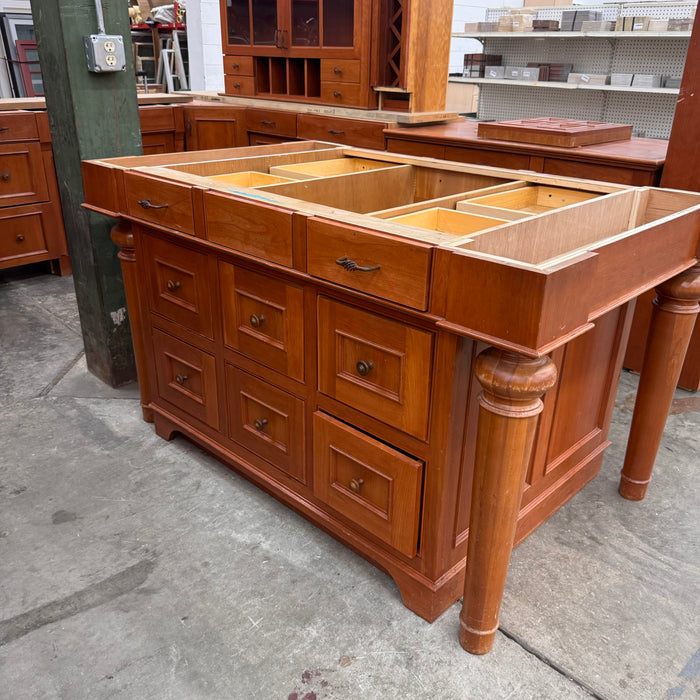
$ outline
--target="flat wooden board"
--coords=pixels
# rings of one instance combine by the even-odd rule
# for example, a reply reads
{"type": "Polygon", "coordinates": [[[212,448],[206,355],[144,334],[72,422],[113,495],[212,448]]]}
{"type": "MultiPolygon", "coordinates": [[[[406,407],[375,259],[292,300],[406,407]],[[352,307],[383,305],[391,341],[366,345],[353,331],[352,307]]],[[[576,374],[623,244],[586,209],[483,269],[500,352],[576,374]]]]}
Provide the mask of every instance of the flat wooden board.
{"type": "Polygon", "coordinates": [[[629,140],[632,134],[632,125],[544,117],[530,119],[496,122],[483,122],[478,124],[477,137],[561,147],[574,147],[614,141],[629,140]]]}

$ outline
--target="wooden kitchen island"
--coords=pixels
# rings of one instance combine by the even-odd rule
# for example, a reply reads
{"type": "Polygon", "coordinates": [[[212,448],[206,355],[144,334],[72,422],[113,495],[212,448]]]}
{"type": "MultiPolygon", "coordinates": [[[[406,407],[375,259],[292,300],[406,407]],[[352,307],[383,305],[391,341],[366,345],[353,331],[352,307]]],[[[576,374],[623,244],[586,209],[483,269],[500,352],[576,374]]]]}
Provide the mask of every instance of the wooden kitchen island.
{"type": "Polygon", "coordinates": [[[485,653],[493,643],[511,550],[599,472],[634,302],[640,292],[661,285],[620,489],[623,496],[638,500],[644,495],[700,296],[700,194],[559,178],[350,148],[317,141],[83,163],[87,207],[120,218],[111,235],[120,250],[145,418],[165,440],[179,432],[387,572],[396,581],[406,606],[431,622],[464,594],[459,641],[472,653],[485,653]]]}

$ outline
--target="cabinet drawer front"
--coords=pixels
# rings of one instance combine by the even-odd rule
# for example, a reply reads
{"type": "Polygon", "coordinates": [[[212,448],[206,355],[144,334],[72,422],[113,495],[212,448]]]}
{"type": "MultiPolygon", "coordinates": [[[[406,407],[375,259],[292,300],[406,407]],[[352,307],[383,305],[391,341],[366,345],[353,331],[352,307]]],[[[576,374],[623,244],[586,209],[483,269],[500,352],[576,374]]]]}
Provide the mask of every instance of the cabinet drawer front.
{"type": "Polygon", "coordinates": [[[384,150],[384,135],[383,130],[389,126],[386,122],[344,119],[306,114],[299,114],[297,120],[297,133],[299,138],[311,140],[329,141],[366,148],[384,150]]]}
{"type": "Polygon", "coordinates": [[[430,271],[432,250],[430,246],[396,238],[385,236],[349,225],[341,224],[318,218],[311,218],[307,224],[307,269],[310,274],[350,288],[420,310],[427,310],[430,271]],[[349,260],[364,268],[379,268],[367,271],[346,269],[350,264],[349,260]]]}
{"type": "Polygon", "coordinates": [[[226,344],[253,359],[269,367],[300,381],[304,381],[304,348],[303,289],[221,261],[219,265],[220,272],[224,338],[226,344]]]}
{"type": "Polygon", "coordinates": [[[0,114],[0,142],[39,139],[37,126],[34,114],[29,112],[9,114],[11,113],[0,114]]]}
{"type": "Polygon", "coordinates": [[[232,76],[254,76],[253,60],[253,56],[224,56],[224,74],[232,76]]]}
{"type": "Polygon", "coordinates": [[[266,260],[292,267],[292,215],[291,211],[269,206],[211,192],[206,192],[204,198],[206,217],[207,237],[210,241],[266,260]]]}
{"type": "Polygon", "coordinates": [[[338,60],[325,59],[321,59],[321,81],[325,82],[360,83],[360,70],[361,62],[358,60],[336,59],[338,60]]]}
{"type": "Polygon", "coordinates": [[[33,207],[24,207],[20,211],[16,209],[0,211],[0,266],[6,267],[10,264],[23,264],[22,258],[49,253],[44,230],[43,214],[39,205],[33,207]]]}
{"type": "Polygon", "coordinates": [[[444,156],[445,160],[450,160],[481,165],[493,166],[505,168],[522,169],[530,169],[530,156],[525,154],[519,154],[462,147],[446,146],[444,156]]]}
{"type": "Polygon", "coordinates": [[[322,297],[318,300],[319,336],[319,390],[324,393],[354,408],[421,439],[425,439],[427,435],[430,395],[433,338],[432,333],[322,297]]]}
{"type": "Polygon", "coordinates": [[[151,236],[144,236],[144,258],[150,266],[148,272],[149,308],[175,322],[212,339],[212,315],[211,302],[208,289],[208,260],[205,255],[151,236]]]}
{"type": "Polygon", "coordinates": [[[226,367],[229,408],[229,434],[232,439],[269,462],[289,476],[303,483],[307,483],[304,442],[305,433],[303,401],[227,363],[226,367]]]}
{"type": "Polygon", "coordinates": [[[321,81],[321,97],[322,101],[332,104],[347,105],[354,106],[360,104],[361,93],[361,89],[359,84],[344,82],[327,82],[321,81]]]}
{"type": "Polygon", "coordinates": [[[40,146],[38,143],[16,143],[14,144],[0,144],[0,206],[10,206],[40,202],[48,200],[48,192],[40,146]]]}
{"type": "Polygon", "coordinates": [[[251,109],[246,109],[246,130],[261,133],[271,133],[281,136],[296,137],[297,131],[297,117],[296,113],[273,110],[251,109]]]}
{"type": "Polygon", "coordinates": [[[225,75],[224,78],[225,90],[225,94],[230,95],[240,95],[251,96],[255,95],[255,81],[254,77],[231,75],[225,75]]]}
{"type": "Polygon", "coordinates": [[[165,181],[148,178],[133,173],[127,172],[125,176],[127,203],[127,212],[133,217],[168,228],[192,235],[194,235],[194,222],[191,187],[165,181]]]}
{"type": "Polygon", "coordinates": [[[214,428],[219,430],[218,402],[215,358],[202,350],[179,340],[154,328],[153,337],[158,393],[161,398],[214,428]]]}
{"type": "Polygon", "coordinates": [[[416,460],[320,412],[314,413],[314,492],[317,497],[334,509],[376,536],[399,552],[409,557],[416,556],[420,518],[420,506],[423,463],[416,460]]]}

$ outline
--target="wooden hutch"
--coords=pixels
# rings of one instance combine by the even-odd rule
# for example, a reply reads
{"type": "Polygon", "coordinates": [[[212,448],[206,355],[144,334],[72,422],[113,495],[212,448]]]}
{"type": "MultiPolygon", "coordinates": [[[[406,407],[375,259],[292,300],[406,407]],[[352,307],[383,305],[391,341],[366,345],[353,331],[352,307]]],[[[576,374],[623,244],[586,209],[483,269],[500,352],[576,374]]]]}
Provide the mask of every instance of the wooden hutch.
{"type": "Polygon", "coordinates": [[[226,95],[279,99],[349,107],[420,112],[444,110],[449,55],[449,37],[452,19],[452,0],[220,0],[226,95]]]}
{"type": "Polygon", "coordinates": [[[310,142],[85,162],[83,166],[87,207],[121,219],[111,234],[120,249],[145,419],[167,440],[178,431],[394,577],[407,607],[431,622],[464,594],[460,639],[473,654],[487,652],[493,642],[511,549],[588,482],[600,469],[635,297],[656,285],[658,294],[620,490],[627,499],[643,499],[700,297],[700,194],[584,181],[310,142]]]}

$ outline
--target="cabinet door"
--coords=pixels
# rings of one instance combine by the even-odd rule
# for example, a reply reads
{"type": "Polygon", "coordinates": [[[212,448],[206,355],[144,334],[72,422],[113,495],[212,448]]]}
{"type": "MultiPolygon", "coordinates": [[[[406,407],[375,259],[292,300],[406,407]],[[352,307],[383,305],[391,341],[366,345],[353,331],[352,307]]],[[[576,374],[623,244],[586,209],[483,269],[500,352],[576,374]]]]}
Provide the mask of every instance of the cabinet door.
{"type": "Polygon", "coordinates": [[[284,10],[285,0],[227,0],[221,3],[223,42],[224,48],[232,52],[239,48],[264,47],[268,49],[282,48],[281,44],[283,27],[280,26],[280,17],[285,15],[284,10]]]}
{"type": "Polygon", "coordinates": [[[244,110],[232,107],[203,107],[191,108],[185,107],[184,112],[186,139],[186,150],[203,150],[219,148],[229,148],[247,144],[244,128],[244,110]]]}

